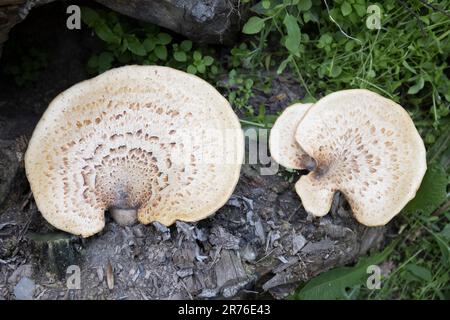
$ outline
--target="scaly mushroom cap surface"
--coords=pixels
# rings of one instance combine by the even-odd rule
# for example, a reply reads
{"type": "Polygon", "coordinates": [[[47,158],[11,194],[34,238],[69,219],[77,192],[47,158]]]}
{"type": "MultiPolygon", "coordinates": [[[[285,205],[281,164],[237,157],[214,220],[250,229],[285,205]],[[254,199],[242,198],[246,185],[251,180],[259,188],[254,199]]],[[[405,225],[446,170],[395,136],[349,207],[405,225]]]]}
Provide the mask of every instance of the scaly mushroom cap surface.
{"type": "Polygon", "coordinates": [[[316,168],[306,176],[302,176],[295,186],[306,210],[316,216],[322,216],[329,212],[333,196],[336,191],[342,192],[348,201],[357,220],[366,226],[377,226],[386,224],[415,196],[426,170],[426,151],[422,140],[407,112],[399,105],[394,102],[368,90],[357,89],[335,92],[321,99],[311,107],[298,126],[296,133],[296,139],[302,149],[316,161],[316,168]]]}
{"type": "Polygon", "coordinates": [[[295,138],[295,134],[299,123],[312,104],[308,104],[296,103],[286,108],[275,122],[271,130],[269,140],[269,148],[273,159],[278,163],[287,168],[296,169],[306,169],[306,164],[305,157],[309,158],[307,154],[301,149],[295,138]]]}
{"type": "Polygon", "coordinates": [[[35,129],[25,156],[26,173],[38,207],[46,220],[59,229],[86,237],[99,232],[105,225],[105,210],[117,208],[121,210],[136,209],[139,222],[146,224],[156,220],[168,226],[176,220],[195,221],[205,218],[224,205],[232,193],[238,181],[244,150],[244,140],[239,121],[227,101],[210,85],[198,77],[166,67],[150,66],[127,66],[108,71],[94,78],[75,85],[57,96],[51,103],[35,129]]]}

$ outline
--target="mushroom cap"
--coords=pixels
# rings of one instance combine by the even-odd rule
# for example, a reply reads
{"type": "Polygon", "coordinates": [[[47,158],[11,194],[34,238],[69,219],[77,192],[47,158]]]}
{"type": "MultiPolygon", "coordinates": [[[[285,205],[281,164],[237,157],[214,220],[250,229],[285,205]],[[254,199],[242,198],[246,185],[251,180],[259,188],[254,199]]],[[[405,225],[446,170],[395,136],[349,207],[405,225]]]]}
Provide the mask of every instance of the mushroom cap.
{"type": "Polygon", "coordinates": [[[270,132],[269,143],[269,147],[272,158],[278,163],[284,167],[298,170],[305,169],[305,164],[302,160],[307,156],[295,139],[295,134],[299,123],[311,106],[311,102],[307,104],[297,103],[286,108],[276,120],[270,132]]]}
{"type": "Polygon", "coordinates": [[[316,161],[317,169],[300,178],[295,187],[306,210],[316,216],[324,216],[330,209],[333,195],[337,190],[344,194],[351,207],[356,219],[361,223],[368,226],[377,226],[386,224],[415,196],[426,170],[426,151],[422,140],[409,115],[400,105],[373,92],[361,89],[354,89],[332,93],[321,99],[311,107],[298,126],[295,137],[302,149],[316,161]]]}
{"type": "Polygon", "coordinates": [[[58,95],[50,104],[34,131],[25,156],[26,173],[37,205],[46,220],[58,229],[86,237],[99,232],[105,225],[104,212],[109,209],[136,209],[139,222],[145,224],[156,221],[168,226],[176,220],[197,221],[208,216],[225,204],[237,184],[244,153],[244,139],[239,121],[229,104],[210,84],[195,76],[166,67],[152,66],[127,66],[108,71],[92,79],[77,84],[58,95]]]}

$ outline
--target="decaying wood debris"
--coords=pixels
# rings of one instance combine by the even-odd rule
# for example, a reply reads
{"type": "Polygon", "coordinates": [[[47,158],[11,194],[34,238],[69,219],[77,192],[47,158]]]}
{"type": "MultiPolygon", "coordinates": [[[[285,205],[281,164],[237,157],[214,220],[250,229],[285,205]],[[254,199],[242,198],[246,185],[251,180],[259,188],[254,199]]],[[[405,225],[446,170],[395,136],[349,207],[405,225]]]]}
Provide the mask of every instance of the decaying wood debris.
{"type": "MultiPolygon", "coordinates": [[[[86,239],[66,237],[67,246],[54,263],[79,265],[81,272],[81,290],[66,289],[66,274],[52,272],[52,266],[41,265],[42,255],[56,255],[51,253],[32,249],[37,241],[33,237],[34,233],[49,234],[55,233],[41,217],[32,201],[21,210],[19,203],[8,206],[0,216],[0,277],[0,293],[5,298],[11,298],[14,287],[23,275],[17,276],[17,270],[26,269],[27,275],[35,281],[37,288],[35,295],[40,295],[40,299],[77,298],[107,299],[205,298],[262,296],[266,291],[276,298],[284,298],[300,283],[327,269],[351,262],[371,248],[377,247],[383,239],[385,228],[367,228],[357,223],[346,208],[343,200],[339,195],[335,198],[332,213],[321,219],[313,219],[302,208],[289,183],[279,176],[260,176],[257,168],[245,164],[236,192],[225,207],[212,217],[195,224],[180,222],[169,228],[156,223],[148,226],[121,227],[110,221],[99,235],[86,239]]],[[[50,247],[55,241],[61,241],[61,237],[47,239],[50,247]]]]}

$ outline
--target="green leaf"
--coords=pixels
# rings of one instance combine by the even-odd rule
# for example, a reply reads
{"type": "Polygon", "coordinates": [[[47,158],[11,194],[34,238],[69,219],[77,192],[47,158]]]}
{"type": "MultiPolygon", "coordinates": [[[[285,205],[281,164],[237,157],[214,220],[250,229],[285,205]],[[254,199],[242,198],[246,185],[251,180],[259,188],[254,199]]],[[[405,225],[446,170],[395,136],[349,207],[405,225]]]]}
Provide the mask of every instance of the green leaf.
{"type": "Polygon", "coordinates": [[[187,72],[191,74],[196,74],[197,72],[197,70],[195,66],[191,65],[190,64],[187,68],[187,72]]]}
{"type": "Polygon", "coordinates": [[[127,48],[133,53],[139,56],[145,56],[147,52],[146,51],[145,47],[143,45],[136,36],[132,35],[134,36],[129,36],[125,39],[127,39],[127,48]]]}
{"type": "Polygon", "coordinates": [[[440,233],[445,239],[450,240],[450,223],[446,225],[440,233]]]}
{"type": "Polygon", "coordinates": [[[96,33],[99,38],[108,43],[119,44],[120,44],[121,38],[116,35],[107,25],[104,21],[100,21],[95,24],[94,28],[96,33]]]}
{"type": "Polygon", "coordinates": [[[205,56],[203,59],[203,61],[205,65],[205,66],[209,66],[213,64],[214,60],[214,58],[210,56],[205,56]]]}
{"type": "Polygon", "coordinates": [[[167,58],[167,48],[164,46],[156,46],[154,50],[154,52],[158,59],[165,61],[167,58]]]}
{"type": "Polygon", "coordinates": [[[97,12],[94,10],[88,7],[81,7],[81,17],[82,21],[90,27],[92,27],[101,19],[97,12]]]}
{"type": "Polygon", "coordinates": [[[362,4],[353,4],[353,8],[354,8],[358,16],[362,18],[363,17],[366,15],[366,5],[362,4]]]}
{"type": "Polygon", "coordinates": [[[408,64],[406,60],[403,60],[402,63],[403,66],[414,74],[418,73],[408,64]]]}
{"type": "Polygon", "coordinates": [[[117,57],[117,60],[122,64],[128,64],[131,60],[131,56],[130,51],[125,51],[117,57]]]}
{"type": "Polygon", "coordinates": [[[192,41],[188,40],[185,40],[180,43],[180,47],[183,51],[187,52],[191,50],[192,48],[192,41]]]}
{"type": "Polygon", "coordinates": [[[312,6],[312,1],[310,0],[300,0],[297,6],[300,11],[308,11],[312,6]]]}
{"type": "Polygon", "coordinates": [[[315,97],[308,95],[306,96],[302,99],[301,100],[302,103],[314,103],[318,100],[315,97]]]}
{"type": "Polygon", "coordinates": [[[98,68],[98,56],[96,55],[94,55],[90,57],[87,64],[88,68],[94,69],[98,68]]]}
{"type": "Polygon", "coordinates": [[[202,57],[202,55],[199,51],[195,51],[193,54],[193,57],[194,61],[201,61],[202,57]]]}
{"type": "Polygon", "coordinates": [[[149,52],[153,51],[155,47],[155,41],[153,40],[156,40],[151,38],[147,38],[143,41],[143,45],[146,51],[149,52]]]}
{"type": "Polygon", "coordinates": [[[251,17],[245,24],[242,31],[245,34],[256,34],[260,32],[263,28],[265,24],[265,21],[262,19],[258,17],[254,16],[255,17],[251,17]]]}
{"type": "Polygon", "coordinates": [[[404,210],[407,213],[414,213],[419,212],[425,215],[429,215],[441,205],[445,200],[447,196],[446,190],[448,181],[446,173],[440,164],[433,164],[428,169],[424,177],[420,187],[415,197],[407,205],[404,210]]]}
{"type": "Polygon", "coordinates": [[[428,162],[431,163],[438,162],[443,168],[446,171],[450,170],[450,121],[448,124],[442,127],[442,133],[431,148],[428,150],[427,155],[428,162]]]}
{"type": "Polygon", "coordinates": [[[162,45],[166,45],[170,43],[172,39],[172,38],[169,34],[165,33],[160,33],[157,35],[158,43],[162,45]]]}
{"type": "Polygon", "coordinates": [[[267,10],[268,9],[270,8],[270,4],[271,6],[270,0],[263,0],[262,3],[262,7],[267,10]]]}
{"type": "Polygon", "coordinates": [[[204,73],[206,70],[206,68],[204,64],[202,63],[198,65],[197,66],[197,71],[200,73],[204,73]]]}
{"type": "Polygon", "coordinates": [[[333,66],[330,71],[330,73],[329,73],[332,78],[335,78],[339,76],[342,72],[342,68],[340,66],[334,65],[333,66]]]}
{"type": "Polygon", "coordinates": [[[445,228],[439,233],[435,233],[431,231],[431,233],[434,237],[440,249],[443,261],[445,264],[449,264],[450,260],[450,245],[449,247],[450,241],[450,224],[447,224],[445,228]]]}
{"type": "Polygon", "coordinates": [[[413,95],[419,92],[424,86],[424,81],[423,77],[419,77],[419,78],[415,85],[411,86],[408,91],[408,95],[409,94],[413,95]]]}
{"type": "Polygon", "coordinates": [[[429,269],[426,268],[415,264],[408,264],[405,268],[415,276],[422,280],[429,282],[432,280],[432,275],[429,269]]]}
{"type": "Polygon", "coordinates": [[[326,46],[331,44],[333,40],[332,36],[329,34],[328,33],[321,35],[321,37],[319,38],[319,42],[317,46],[320,48],[322,48],[326,46]]]}
{"type": "Polygon", "coordinates": [[[103,72],[111,68],[112,64],[113,60],[114,62],[114,57],[112,53],[110,52],[104,52],[100,54],[98,58],[98,64],[99,72],[103,72]]]}
{"type": "Polygon", "coordinates": [[[183,62],[187,61],[187,56],[185,52],[183,51],[177,51],[176,53],[175,51],[173,55],[175,60],[179,62],[183,62]]]}
{"type": "Polygon", "coordinates": [[[341,11],[343,15],[343,16],[347,16],[348,15],[352,12],[352,8],[350,4],[347,2],[343,2],[341,6],[341,11]]]}
{"type": "Polygon", "coordinates": [[[353,41],[347,41],[344,47],[346,52],[351,52],[353,49],[355,45],[355,42],[353,41]]]}
{"type": "Polygon", "coordinates": [[[288,58],[287,58],[281,62],[277,70],[277,74],[282,74],[285,69],[290,61],[291,61],[292,57],[293,56],[288,56],[288,58]]]}
{"type": "Polygon", "coordinates": [[[314,299],[319,300],[330,299],[344,299],[348,297],[346,289],[365,284],[368,276],[367,269],[370,265],[375,265],[385,260],[390,254],[397,242],[394,242],[383,251],[365,258],[360,259],[356,265],[352,267],[342,267],[333,269],[327,272],[323,273],[309,281],[294,297],[298,299],[307,300],[314,299]]]}
{"type": "Polygon", "coordinates": [[[299,51],[299,49],[301,37],[300,29],[297,20],[294,16],[287,14],[286,15],[283,21],[283,22],[286,27],[287,31],[287,36],[285,41],[285,45],[286,47],[292,54],[297,55],[299,51]]]}
{"type": "Polygon", "coordinates": [[[121,37],[123,35],[123,31],[122,27],[120,23],[117,23],[114,27],[112,31],[118,36],[121,37]]]}
{"type": "Polygon", "coordinates": [[[218,67],[214,65],[212,65],[210,69],[210,72],[214,75],[216,75],[219,71],[218,67]]]}

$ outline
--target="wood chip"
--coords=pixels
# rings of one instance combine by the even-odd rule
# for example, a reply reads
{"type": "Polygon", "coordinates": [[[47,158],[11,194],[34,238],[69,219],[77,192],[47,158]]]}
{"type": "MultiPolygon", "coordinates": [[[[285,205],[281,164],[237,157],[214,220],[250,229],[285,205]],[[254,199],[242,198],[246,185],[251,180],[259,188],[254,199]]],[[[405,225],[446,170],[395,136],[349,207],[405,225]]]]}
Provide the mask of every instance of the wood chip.
{"type": "Polygon", "coordinates": [[[109,260],[106,266],[106,275],[108,288],[111,290],[114,288],[114,277],[113,268],[109,260]]]}

